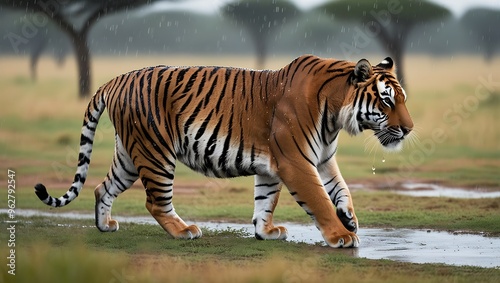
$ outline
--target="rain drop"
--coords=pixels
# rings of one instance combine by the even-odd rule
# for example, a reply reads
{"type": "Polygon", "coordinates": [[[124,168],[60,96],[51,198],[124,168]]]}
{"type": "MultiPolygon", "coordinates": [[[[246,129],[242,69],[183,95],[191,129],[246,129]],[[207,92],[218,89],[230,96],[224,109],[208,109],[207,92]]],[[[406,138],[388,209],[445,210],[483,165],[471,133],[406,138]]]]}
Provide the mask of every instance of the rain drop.
{"type": "Polygon", "coordinates": [[[382,157],[382,162],[385,163],[386,159],[385,161],[385,157],[382,157]]]}
{"type": "Polygon", "coordinates": [[[376,172],[375,171],[376,169],[373,165],[372,168],[372,172],[375,176],[376,172]]]}

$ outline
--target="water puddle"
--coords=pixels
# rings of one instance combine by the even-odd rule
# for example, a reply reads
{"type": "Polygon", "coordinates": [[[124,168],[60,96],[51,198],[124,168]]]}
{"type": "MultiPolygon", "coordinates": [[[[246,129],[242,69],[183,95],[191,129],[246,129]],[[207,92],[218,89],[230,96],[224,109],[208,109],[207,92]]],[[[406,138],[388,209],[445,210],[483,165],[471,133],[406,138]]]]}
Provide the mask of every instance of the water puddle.
{"type": "MultiPolygon", "coordinates": [[[[500,237],[488,237],[480,235],[459,233],[454,233],[426,230],[400,229],[385,229],[361,228],[358,234],[361,240],[360,248],[350,249],[345,249],[341,251],[356,257],[375,259],[386,259],[405,262],[420,263],[441,263],[451,265],[465,265],[492,268],[500,268],[500,237]]],[[[289,233],[288,241],[303,242],[311,244],[324,243],[319,231],[312,224],[306,225],[291,223],[285,223],[289,233]]],[[[52,213],[35,210],[25,210],[17,209],[15,214],[26,217],[39,216],[47,217],[77,219],[94,219],[94,214],[84,213],[52,213]]],[[[253,236],[254,230],[253,225],[248,224],[205,222],[194,222],[200,227],[215,230],[240,229],[253,236]]],[[[125,217],[115,216],[116,220],[122,223],[128,222],[158,225],[152,217],[142,216],[125,217]]],[[[0,209],[0,213],[7,213],[6,209],[0,209]]]]}
{"type": "Polygon", "coordinates": [[[406,182],[404,183],[400,183],[369,186],[371,184],[350,184],[349,187],[352,190],[361,190],[378,191],[383,190],[385,191],[389,190],[394,193],[416,197],[441,197],[454,198],[469,199],[492,198],[500,198],[500,191],[498,190],[494,191],[482,188],[473,188],[467,189],[455,187],[449,187],[441,185],[429,183],[406,182]]]}
{"type": "Polygon", "coordinates": [[[417,197],[439,197],[462,198],[468,199],[489,198],[500,198],[500,191],[490,191],[479,189],[464,189],[460,188],[446,187],[441,185],[425,183],[403,183],[401,186],[402,190],[396,190],[395,193],[402,194],[417,197]]]}

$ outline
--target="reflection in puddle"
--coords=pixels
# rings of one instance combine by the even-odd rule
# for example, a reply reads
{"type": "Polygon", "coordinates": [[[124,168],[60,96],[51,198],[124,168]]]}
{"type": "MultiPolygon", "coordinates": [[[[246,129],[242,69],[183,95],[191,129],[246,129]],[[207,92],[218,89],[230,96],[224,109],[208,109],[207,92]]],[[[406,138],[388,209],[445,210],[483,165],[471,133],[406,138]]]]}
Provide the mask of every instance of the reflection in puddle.
{"type": "MultiPolygon", "coordinates": [[[[469,234],[443,232],[406,229],[387,229],[361,228],[359,234],[361,241],[360,247],[355,249],[341,249],[337,251],[357,257],[376,259],[386,259],[416,263],[442,263],[452,265],[467,265],[485,267],[500,267],[500,238],[469,234]]],[[[306,225],[291,223],[285,223],[289,233],[288,241],[301,242],[312,244],[318,243],[325,244],[319,232],[312,224],[306,225]]],[[[26,217],[36,216],[51,217],[60,217],[74,219],[94,219],[94,214],[64,213],[51,213],[35,210],[25,210],[17,209],[15,214],[26,217]]],[[[195,222],[199,227],[215,230],[240,229],[251,235],[255,232],[252,224],[205,222],[195,222]]],[[[121,217],[117,216],[116,220],[123,223],[128,222],[158,225],[152,217],[141,216],[129,217],[121,217]]],[[[6,209],[0,209],[0,213],[7,213],[6,209]]]]}

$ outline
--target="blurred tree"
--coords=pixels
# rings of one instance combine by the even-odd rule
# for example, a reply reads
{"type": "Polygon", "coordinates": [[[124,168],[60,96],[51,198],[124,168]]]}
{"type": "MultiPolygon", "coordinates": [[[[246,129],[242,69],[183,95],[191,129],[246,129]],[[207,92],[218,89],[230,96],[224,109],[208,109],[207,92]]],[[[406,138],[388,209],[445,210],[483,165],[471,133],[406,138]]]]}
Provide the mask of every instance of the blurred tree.
{"type": "Polygon", "coordinates": [[[348,56],[361,53],[362,49],[367,47],[374,37],[376,38],[397,64],[397,74],[399,79],[403,80],[403,55],[406,42],[410,33],[415,26],[434,20],[441,19],[450,15],[449,11],[443,7],[425,0],[358,0],[356,1],[346,0],[328,2],[318,7],[319,11],[332,15],[333,19],[361,22],[362,26],[355,28],[353,33],[354,43],[350,45],[346,43],[341,44],[342,52],[348,56]]]}
{"type": "Polygon", "coordinates": [[[222,7],[222,13],[224,17],[234,22],[236,27],[240,25],[248,32],[254,44],[257,57],[257,68],[260,69],[264,68],[267,54],[267,46],[271,35],[281,28],[294,17],[298,16],[300,12],[296,6],[292,3],[284,0],[241,0],[228,4],[222,7]]]}
{"type": "MultiPolygon", "coordinates": [[[[44,15],[54,22],[57,26],[69,36],[74,48],[77,61],[79,77],[79,96],[84,97],[90,95],[90,54],[87,42],[88,35],[91,28],[98,20],[107,15],[123,11],[128,11],[150,3],[156,0],[110,0],[106,1],[98,0],[22,0],[0,0],[0,6],[23,11],[27,13],[44,15]]],[[[11,41],[12,46],[21,42],[27,42],[33,38],[37,33],[37,29],[46,24],[46,19],[43,17],[39,17],[23,29],[23,34],[10,34],[7,36],[11,41]]]]}
{"type": "Polygon", "coordinates": [[[469,29],[469,34],[474,35],[477,39],[478,46],[483,46],[484,58],[486,62],[490,62],[494,55],[495,51],[500,44],[500,10],[492,10],[484,8],[475,8],[467,11],[461,19],[462,24],[469,29]]]}

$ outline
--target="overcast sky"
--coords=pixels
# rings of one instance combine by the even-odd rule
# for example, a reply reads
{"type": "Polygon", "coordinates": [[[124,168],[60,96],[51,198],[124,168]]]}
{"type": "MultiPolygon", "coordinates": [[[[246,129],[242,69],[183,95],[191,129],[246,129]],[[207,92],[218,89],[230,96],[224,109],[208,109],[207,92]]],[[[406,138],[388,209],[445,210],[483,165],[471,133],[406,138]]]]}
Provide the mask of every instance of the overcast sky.
{"type": "MultiPolygon", "coordinates": [[[[232,0],[192,0],[173,4],[171,3],[161,3],[155,4],[155,11],[159,8],[167,8],[175,7],[175,9],[188,10],[209,14],[217,12],[224,3],[232,2],[232,0]]],[[[462,16],[465,11],[472,7],[487,7],[500,10],[500,0],[431,0],[431,2],[437,3],[450,9],[454,15],[459,17],[462,16]]],[[[309,9],[329,0],[290,0],[293,2],[301,9],[309,9]]]]}

